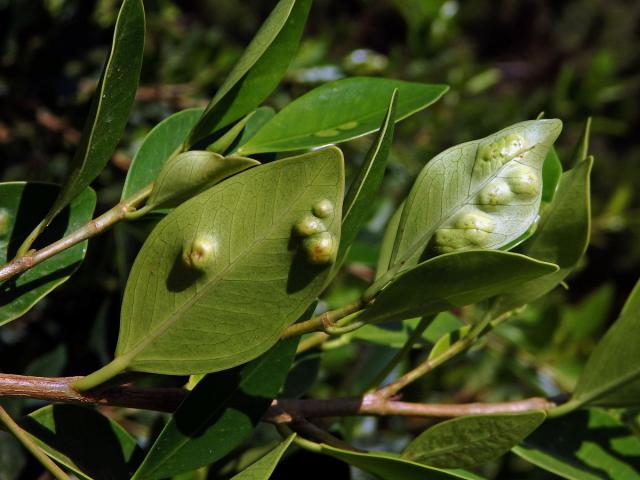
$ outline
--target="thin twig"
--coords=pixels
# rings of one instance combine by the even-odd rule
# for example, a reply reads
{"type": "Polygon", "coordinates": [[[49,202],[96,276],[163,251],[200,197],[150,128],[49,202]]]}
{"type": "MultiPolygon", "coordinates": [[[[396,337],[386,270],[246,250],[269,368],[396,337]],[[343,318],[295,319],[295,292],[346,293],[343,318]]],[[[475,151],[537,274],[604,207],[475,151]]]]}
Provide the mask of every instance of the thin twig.
{"type": "MultiPolygon", "coordinates": [[[[264,416],[264,420],[273,423],[290,423],[298,418],[305,417],[364,416],[382,416],[391,415],[425,417],[453,417],[485,413],[510,412],[555,408],[554,402],[536,397],[512,402],[494,403],[448,404],[426,404],[396,401],[385,396],[379,391],[359,397],[348,397],[322,400],[314,399],[278,399],[273,401],[271,406],[264,416]]],[[[85,392],[78,392],[71,387],[80,377],[68,377],[50,378],[0,374],[0,397],[21,397],[34,398],[52,402],[125,407],[168,412],[173,412],[189,392],[181,388],[166,388],[144,389],[123,385],[109,386],[85,392]]]]}
{"type": "Polygon", "coordinates": [[[0,406],[0,423],[3,423],[6,427],[20,442],[42,465],[53,477],[59,480],[69,480],[69,476],[52,460],[45,454],[43,450],[39,447],[25,430],[24,430],[15,422],[4,408],[0,406]]]}
{"type": "Polygon", "coordinates": [[[358,301],[351,303],[337,309],[329,311],[308,320],[296,323],[288,327],[281,336],[281,339],[285,339],[300,336],[306,333],[331,331],[332,328],[346,326],[339,323],[340,320],[365,308],[368,305],[359,299],[358,301]]]}
{"type": "Polygon", "coordinates": [[[128,212],[142,204],[151,193],[152,185],[150,184],[126,200],[121,202],[103,214],[84,225],[77,230],[57,241],[37,251],[32,250],[21,256],[17,257],[0,268],[0,282],[7,280],[25,271],[63,251],[87,239],[95,236],[105,231],[120,221],[124,220],[128,212]]]}
{"type": "Polygon", "coordinates": [[[426,329],[435,317],[433,316],[428,316],[422,317],[420,321],[401,349],[399,350],[389,362],[376,376],[369,384],[365,391],[369,392],[373,391],[381,384],[412,349],[415,343],[419,340],[426,329]]]}
{"type": "Polygon", "coordinates": [[[377,392],[388,399],[395,395],[401,390],[407,386],[451,359],[470,348],[480,336],[484,334],[515,314],[519,310],[514,310],[505,313],[493,319],[488,313],[482,320],[472,327],[468,334],[452,344],[449,348],[434,358],[428,358],[414,368],[377,392]]]}

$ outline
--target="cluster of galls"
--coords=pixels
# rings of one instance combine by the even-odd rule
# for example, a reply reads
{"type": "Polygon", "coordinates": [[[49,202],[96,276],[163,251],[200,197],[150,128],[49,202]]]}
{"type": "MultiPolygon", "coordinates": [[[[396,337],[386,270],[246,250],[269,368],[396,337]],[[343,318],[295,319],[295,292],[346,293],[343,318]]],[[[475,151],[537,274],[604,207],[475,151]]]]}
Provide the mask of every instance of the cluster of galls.
{"type": "MultiPolygon", "coordinates": [[[[463,208],[461,212],[435,232],[432,245],[437,253],[447,253],[470,248],[485,248],[491,243],[492,235],[501,219],[499,214],[500,206],[516,203],[520,204],[533,201],[540,192],[541,182],[539,174],[532,168],[520,163],[515,162],[503,170],[498,177],[493,178],[478,194],[475,201],[463,208]]],[[[477,165],[482,172],[490,170],[494,172],[507,162],[522,154],[524,140],[518,135],[508,135],[479,150],[477,165]]]]}
{"type": "Polygon", "coordinates": [[[312,212],[305,215],[294,224],[294,232],[297,236],[302,238],[301,245],[306,258],[311,264],[322,265],[334,262],[337,250],[337,242],[333,235],[328,231],[323,219],[327,219],[334,215],[334,205],[329,199],[321,199],[312,206],[312,212]]]}

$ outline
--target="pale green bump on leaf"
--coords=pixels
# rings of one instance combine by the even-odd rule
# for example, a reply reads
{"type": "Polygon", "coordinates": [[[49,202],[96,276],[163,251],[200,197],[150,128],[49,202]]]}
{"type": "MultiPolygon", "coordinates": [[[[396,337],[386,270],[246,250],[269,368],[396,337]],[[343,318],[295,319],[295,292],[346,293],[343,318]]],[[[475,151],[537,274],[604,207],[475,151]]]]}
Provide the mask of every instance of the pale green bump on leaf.
{"type": "Polygon", "coordinates": [[[419,175],[406,201],[390,263],[397,264],[399,268],[414,265],[423,257],[472,248],[497,249],[522,236],[537,217],[541,201],[543,163],[562,126],[560,120],[536,120],[518,123],[482,139],[461,144],[444,151],[428,162],[419,175]]]}
{"type": "Polygon", "coordinates": [[[403,458],[419,463],[442,468],[467,468],[482,464],[495,459],[503,455],[529,435],[545,421],[546,415],[542,410],[523,413],[479,415],[452,419],[438,424],[428,429],[411,442],[402,453],[403,458]]]}
{"type": "Polygon", "coordinates": [[[199,140],[238,119],[258,106],[279,84],[298,48],[312,1],[308,0],[281,0],[263,24],[207,107],[202,117],[189,136],[188,144],[192,145],[199,140]]]}
{"type": "Polygon", "coordinates": [[[394,454],[383,452],[359,452],[340,449],[326,445],[322,445],[322,453],[338,459],[383,480],[449,480],[454,479],[477,480],[485,480],[485,478],[474,473],[459,469],[441,469],[420,464],[400,457],[394,454]]]}
{"type": "Polygon", "coordinates": [[[592,353],[578,381],[572,401],[582,405],[593,405],[613,407],[635,407],[640,406],[640,350],[638,346],[640,339],[640,280],[634,288],[626,302],[619,317],[600,341],[592,353]]]}
{"type": "MultiPolygon", "coordinates": [[[[0,284],[0,325],[7,323],[21,316],[29,310],[45,296],[68,279],[77,269],[84,259],[88,242],[85,240],[61,252],[15,277],[0,284]]],[[[10,261],[16,253],[16,249],[46,212],[59,193],[59,187],[50,184],[19,182],[0,183],[0,219],[2,226],[0,233],[0,265],[10,261]]],[[[38,243],[49,244],[73,232],[91,220],[96,202],[95,192],[91,188],[87,188],[62,211],[68,212],[58,217],[44,234],[38,243]]]]}
{"type": "Polygon", "coordinates": [[[392,142],[395,123],[395,115],[398,97],[398,89],[392,93],[388,109],[375,139],[366,155],[364,162],[357,176],[354,180],[345,197],[342,227],[342,237],[338,254],[337,267],[341,264],[351,245],[370,214],[383,179],[392,142]]]}
{"type": "Polygon", "coordinates": [[[509,290],[525,281],[556,271],[558,267],[553,264],[540,261],[520,254],[490,250],[468,250],[434,257],[399,275],[375,297],[375,302],[361,315],[360,320],[367,322],[398,320],[437,313],[484,300],[509,290]]]}
{"type": "Polygon", "coordinates": [[[141,0],[124,0],[117,17],[111,50],[104,67],[77,150],[70,166],[64,185],[43,221],[35,230],[32,238],[36,237],[41,230],[48,225],[56,215],[78,195],[97,177],[107,164],[125,128],[138,86],[144,48],[145,26],[144,8],[141,0]]]}
{"type": "Polygon", "coordinates": [[[553,202],[543,210],[535,233],[518,248],[520,252],[540,260],[557,264],[560,268],[557,272],[529,281],[501,295],[494,304],[494,311],[496,315],[532,302],[552,290],[570,274],[584,254],[589,243],[591,215],[590,210],[590,175],[593,159],[589,158],[572,169],[563,173],[553,202]]]}
{"type": "Polygon", "coordinates": [[[329,199],[335,207],[333,216],[323,220],[328,232],[339,242],[344,176],[343,158],[340,149],[331,147],[259,166],[241,173],[183,203],[161,221],[147,239],[133,265],[123,300],[120,334],[114,362],[121,368],[179,375],[208,372],[226,369],[255,358],[273,345],[287,326],[297,319],[323,288],[329,271],[328,265],[313,265],[307,259],[293,232],[293,226],[319,199],[329,199]],[[204,270],[190,268],[183,260],[185,248],[203,234],[214,238],[218,246],[215,258],[204,270]]]}
{"type": "Polygon", "coordinates": [[[268,480],[271,476],[275,468],[295,437],[295,433],[289,436],[265,455],[241,472],[234,476],[231,480],[268,480]]]}
{"type": "Polygon", "coordinates": [[[137,480],[161,479],[210,464],[226,456],[249,436],[282,388],[294,358],[299,338],[293,338],[278,343],[267,352],[246,365],[206,376],[198,382],[167,423],[133,477],[137,480]]]}
{"type": "Polygon", "coordinates": [[[48,405],[24,417],[20,422],[21,427],[27,431],[42,450],[50,457],[83,480],[129,480],[135,470],[142,456],[142,451],[132,436],[116,422],[102,415],[95,410],[83,407],[68,405],[48,405]]]}
{"type": "Polygon", "coordinates": [[[600,409],[594,408],[588,410],[578,411],[562,417],[548,420],[518,446],[512,449],[514,453],[531,463],[562,478],[573,480],[628,480],[640,477],[640,438],[610,413],[600,409]]]}
{"type": "Polygon", "coordinates": [[[182,153],[171,159],[164,165],[157,178],[145,207],[152,208],[170,208],[175,207],[187,199],[199,193],[231,176],[249,168],[261,164],[257,160],[241,157],[224,157],[214,152],[194,150],[182,153]]]}
{"type": "Polygon", "coordinates": [[[192,108],[177,112],[166,118],[159,123],[147,134],[133,159],[127,174],[121,198],[125,200],[152,182],[156,179],[166,161],[174,155],[178,153],[189,132],[198,121],[202,114],[204,108],[192,108]]]}
{"type": "Polygon", "coordinates": [[[324,84],[291,102],[260,129],[248,142],[237,150],[244,155],[259,153],[297,150],[322,145],[340,143],[373,132],[380,128],[389,106],[389,99],[397,88],[398,94],[395,121],[399,121],[423,109],[437,101],[449,88],[444,85],[435,85],[407,82],[391,79],[360,77],[353,77],[324,84]]]}

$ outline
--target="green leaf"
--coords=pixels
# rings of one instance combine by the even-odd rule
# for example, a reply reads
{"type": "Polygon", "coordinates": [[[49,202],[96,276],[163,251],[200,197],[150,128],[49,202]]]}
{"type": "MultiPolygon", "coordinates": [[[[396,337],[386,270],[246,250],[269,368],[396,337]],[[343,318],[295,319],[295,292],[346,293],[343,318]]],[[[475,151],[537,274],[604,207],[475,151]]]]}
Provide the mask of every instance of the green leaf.
{"type": "Polygon", "coordinates": [[[640,477],[640,439],[606,411],[596,409],[576,412],[560,418],[548,420],[518,446],[514,448],[513,452],[528,461],[563,478],[574,480],[626,480],[640,477]]]}
{"type": "Polygon", "coordinates": [[[589,178],[593,161],[590,158],[563,174],[554,201],[543,212],[536,232],[519,249],[522,253],[540,260],[555,263],[561,267],[558,271],[523,284],[498,298],[495,303],[494,308],[496,314],[513,309],[531,302],[552,290],[570,274],[584,254],[589,243],[590,221],[590,189],[589,178]]]}
{"type": "Polygon", "coordinates": [[[405,202],[403,201],[397,208],[389,220],[384,232],[378,259],[375,278],[376,280],[383,276],[388,271],[398,230],[401,217],[405,202]]]}
{"type": "Polygon", "coordinates": [[[261,164],[258,161],[242,157],[224,157],[214,152],[194,150],[182,153],[171,159],[165,164],[154,183],[153,189],[145,206],[145,210],[156,208],[172,208],[227,178],[248,168],[261,164]]]}
{"type": "Polygon", "coordinates": [[[166,161],[179,151],[187,135],[202,115],[204,108],[192,108],[175,113],[156,125],[147,135],[133,159],[127,175],[122,194],[122,200],[126,199],[152,182],[156,179],[166,161]]]}
{"type": "Polygon", "coordinates": [[[20,422],[22,427],[30,434],[46,454],[76,474],[79,478],[89,480],[126,480],[130,478],[142,456],[142,452],[133,437],[126,432],[120,425],[92,409],[69,405],[49,405],[32,413],[20,422]]]}
{"type": "Polygon", "coordinates": [[[394,90],[392,94],[388,109],[377,136],[367,154],[364,163],[345,196],[341,238],[336,265],[339,266],[346,255],[349,248],[355,239],[358,233],[370,214],[383,179],[392,142],[395,123],[395,114],[397,103],[398,91],[394,90]]]}
{"type": "Polygon", "coordinates": [[[395,121],[399,121],[423,109],[437,101],[447,90],[448,86],[413,83],[390,79],[359,77],[354,77],[327,83],[311,91],[292,102],[281,111],[244,145],[238,149],[238,153],[245,155],[258,153],[297,150],[322,145],[340,143],[376,131],[382,123],[389,106],[388,101],[394,90],[398,89],[398,100],[395,121]]]}
{"type": "Polygon", "coordinates": [[[79,145],[69,169],[64,185],[45,218],[36,228],[25,245],[21,249],[23,254],[32,241],[57,215],[97,177],[107,164],[125,128],[138,86],[144,46],[145,27],[144,8],[141,0],[124,0],[117,18],[110,54],[105,64],[90,110],[79,145]]]}
{"type": "Polygon", "coordinates": [[[243,441],[254,429],[283,385],[295,354],[298,339],[291,339],[279,343],[269,351],[247,365],[205,376],[182,403],[161,432],[133,478],[138,480],[160,479],[206,465],[224,457],[243,441]]]}
{"type": "Polygon", "coordinates": [[[542,172],[542,179],[543,183],[541,199],[542,203],[551,203],[554,197],[562,175],[562,165],[554,147],[551,147],[544,162],[542,172]]]}
{"type": "MultiPolygon", "coordinates": [[[[21,316],[59,285],[65,282],[80,265],[86,253],[87,241],[83,241],[61,252],[0,285],[0,326],[21,316]]],[[[49,207],[59,193],[59,187],[47,184],[18,182],[0,183],[0,260],[0,264],[10,261],[16,252],[17,247],[33,229],[37,221],[45,215],[49,207]]],[[[78,196],[72,202],[53,223],[37,244],[49,244],[76,230],[91,220],[96,202],[95,192],[88,188],[78,196]]]]}
{"type": "Polygon", "coordinates": [[[261,458],[241,472],[230,479],[233,480],[268,480],[271,476],[275,468],[283,455],[295,437],[294,433],[261,458]]]}
{"type": "Polygon", "coordinates": [[[452,419],[438,424],[426,430],[408,445],[402,454],[403,458],[432,466],[443,468],[467,468],[485,463],[503,455],[534,431],[546,419],[546,414],[541,411],[512,414],[497,414],[470,416],[452,419]]]}
{"type": "MultiPolygon", "coordinates": [[[[406,342],[418,325],[421,319],[415,318],[407,320],[394,322],[388,322],[376,325],[368,324],[348,334],[351,339],[387,346],[394,348],[401,348],[406,342]]],[[[456,316],[448,312],[440,312],[424,332],[421,337],[421,341],[415,344],[416,348],[430,347],[441,339],[443,336],[460,328],[464,324],[456,316]]]]}
{"type": "Polygon", "coordinates": [[[350,464],[383,480],[449,480],[453,479],[484,480],[483,478],[473,473],[458,469],[452,469],[448,470],[430,467],[407,460],[393,454],[381,452],[359,452],[339,449],[322,444],[322,453],[338,459],[350,464]]]}
{"type": "Polygon", "coordinates": [[[428,360],[431,360],[445,353],[454,343],[468,335],[471,329],[471,325],[462,325],[457,329],[442,335],[434,345],[429,353],[428,360]]]}
{"type": "Polygon", "coordinates": [[[297,50],[311,4],[311,0],[281,0],[270,14],[207,107],[202,117],[189,136],[189,146],[213,132],[231,123],[257,107],[279,84],[297,50]]]}
{"type": "Polygon", "coordinates": [[[187,201],[174,210],[162,220],[147,239],[134,263],[124,295],[116,357],[111,372],[128,367],[137,370],[180,375],[209,372],[230,368],[252,359],[269,349],[287,326],[299,317],[323,288],[329,271],[326,264],[312,264],[305,249],[306,244],[292,232],[294,224],[310,213],[314,203],[327,198],[334,206],[334,212],[321,222],[334,245],[339,241],[344,177],[343,157],[339,149],[331,147],[274,162],[243,172],[187,201]]]}
{"type": "Polygon", "coordinates": [[[399,275],[375,297],[375,301],[358,319],[364,322],[374,322],[398,320],[437,313],[484,300],[508,290],[521,283],[555,271],[558,266],[514,253],[488,250],[471,250],[443,255],[430,259],[399,275]]]}
{"type": "Polygon", "coordinates": [[[231,127],[212,143],[207,146],[206,151],[215,152],[220,154],[224,154],[230,146],[236,142],[247,124],[255,112],[255,110],[245,116],[231,127]]]}
{"type": "Polygon", "coordinates": [[[589,145],[591,129],[592,118],[588,117],[585,122],[584,126],[573,154],[571,160],[571,165],[574,166],[578,165],[582,161],[586,160],[589,155],[589,145]]]}
{"type": "Polygon", "coordinates": [[[578,381],[571,403],[617,407],[626,406],[640,406],[640,350],[637,345],[640,340],[640,280],[636,285],[624,306],[619,317],[593,351],[578,381]]]}
{"type": "Polygon", "coordinates": [[[275,111],[272,107],[263,106],[256,109],[253,114],[249,119],[239,138],[230,149],[233,154],[238,148],[246,143],[269,121],[275,116],[275,111]]]}
{"type": "Polygon", "coordinates": [[[524,234],[537,217],[541,199],[541,176],[545,157],[561,130],[561,122],[557,120],[535,120],[516,124],[482,139],[465,143],[446,150],[427,163],[418,177],[406,201],[390,263],[400,268],[417,264],[424,255],[428,256],[473,248],[496,249],[508,244],[524,234]]]}

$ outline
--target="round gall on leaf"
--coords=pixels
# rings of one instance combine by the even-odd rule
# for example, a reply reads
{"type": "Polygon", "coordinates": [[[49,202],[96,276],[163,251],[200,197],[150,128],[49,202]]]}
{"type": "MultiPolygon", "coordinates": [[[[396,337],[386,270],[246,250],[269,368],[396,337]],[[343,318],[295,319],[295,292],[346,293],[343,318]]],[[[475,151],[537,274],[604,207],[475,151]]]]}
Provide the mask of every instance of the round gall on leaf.
{"type": "Polygon", "coordinates": [[[520,165],[509,172],[507,179],[512,191],[517,194],[530,195],[537,195],[540,190],[540,179],[537,173],[529,167],[522,165],[520,165]]]}
{"type": "Polygon", "coordinates": [[[330,200],[326,199],[322,199],[317,202],[313,205],[312,210],[315,215],[320,218],[327,218],[331,216],[334,212],[334,205],[330,200]]]}
{"type": "Polygon", "coordinates": [[[310,214],[308,214],[295,223],[294,228],[295,233],[299,236],[304,237],[308,237],[315,234],[325,232],[327,229],[323,222],[318,218],[310,214]]]}
{"type": "Polygon", "coordinates": [[[304,239],[303,245],[308,261],[313,264],[320,265],[332,263],[334,262],[337,249],[335,238],[328,232],[322,232],[304,239]]]}
{"type": "Polygon", "coordinates": [[[189,267],[196,270],[202,271],[215,260],[216,252],[218,247],[218,243],[215,237],[209,234],[199,234],[185,250],[183,253],[183,262],[189,267]]]}
{"type": "Polygon", "coordinates": [[[512,200],[513,196],[510,186],[504,179],[496,179],[491,182],[480,192],[479,198],[481,205],[489,206],[508,205],[511,200],[512,200]]]}

